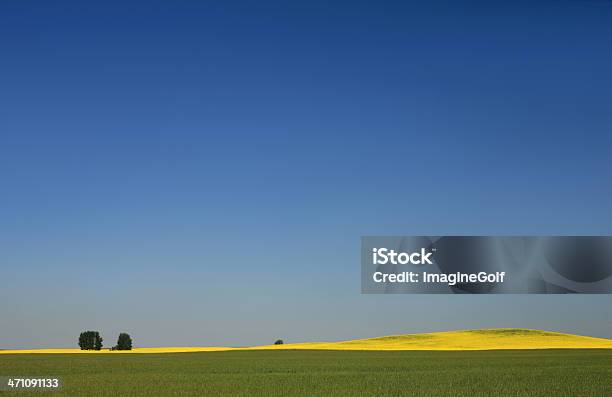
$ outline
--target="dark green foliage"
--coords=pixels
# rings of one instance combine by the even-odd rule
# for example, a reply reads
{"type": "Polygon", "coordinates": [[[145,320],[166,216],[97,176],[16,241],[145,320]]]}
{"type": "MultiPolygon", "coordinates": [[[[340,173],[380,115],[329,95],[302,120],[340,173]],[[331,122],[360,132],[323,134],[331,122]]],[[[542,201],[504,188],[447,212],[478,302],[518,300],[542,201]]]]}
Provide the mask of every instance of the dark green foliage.
{"type": "Polygon", "coordinates": [[[129,334],[125,333],[120,333],[119,337],[118,338],[117,344],[114,349],[115,350],[131,350],[132,348],[132,340],[129,334]]]}
{"type": "Polygon", "coordinates": [[[284,344],[283,340],[281,339],[279,339],[275,341],[274,344],[276,345],[280,345],[284,344]]]}
{"type": "Polygon", "coordinates": [[[81,332],[79,337],[78,344],[81,350],[91,350],[93,347],[93,340],[94,339],[90,338],[90,332],[92,331],[83,331],[85,332],[81,332]]]}
{"type": "Polygon", "coordinates": [[[100,337],[97,331],[96,334],[94,346],[94,350],[101,350],[102,346],[103,338],[100,337]]]}
{"type": "Polygon", "coordinates": [[[81,350],[101,350],[102,346],[102,342],[103,340],[100,336],[98,331],[85,331],[80,334],[78,343],[81,350]]]}

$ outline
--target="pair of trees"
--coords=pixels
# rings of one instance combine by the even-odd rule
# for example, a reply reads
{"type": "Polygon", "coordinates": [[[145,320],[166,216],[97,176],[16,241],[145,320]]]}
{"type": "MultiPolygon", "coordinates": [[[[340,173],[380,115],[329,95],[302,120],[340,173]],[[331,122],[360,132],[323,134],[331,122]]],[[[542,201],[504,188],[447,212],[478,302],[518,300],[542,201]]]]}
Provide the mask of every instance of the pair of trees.
{"type": "MultiPolygon", "coordinates": [[[[82,350],[101,350],[102,346],[103,339],[100,335],[98,331],[85,331],[80,334],[79,339],[79,345],[82,350]]],[[[120,333],[117,343],[111,350],[132,350],[132,340],[129,334],[125,333],[120,333]]]]}

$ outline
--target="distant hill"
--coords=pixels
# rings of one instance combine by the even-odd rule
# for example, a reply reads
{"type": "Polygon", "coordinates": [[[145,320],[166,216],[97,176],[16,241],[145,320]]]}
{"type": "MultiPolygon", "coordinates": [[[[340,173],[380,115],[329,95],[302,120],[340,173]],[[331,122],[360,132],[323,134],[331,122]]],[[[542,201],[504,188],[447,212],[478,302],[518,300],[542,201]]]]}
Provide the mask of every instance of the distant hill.
{"type": "Polygon", "coordinates": [[[524,329],[484,329],[480,330],[470,330],[386,336],[373,338],[336,342],[302,343],[256,347],[254,349],[322,349],[345,350],[479,350],[512,349],[603,348],[612,348],[612,340],[606,339],[544,331],[524,329]]]}
{"type": "Polygon", "coordinates": [[[0,350],[0,354],[31,353],[71,353],[94,354],[106,353],[112,354],[155,353],[165,353],[219,351],[240,350],[292,350],[297,349],[308,350],[399,350],[480,350],[515,349],[592,349],[597,348],[612,349],[612,340],[608,339],[544,331],[524,329],[484,329],[414,334],[396,335],[336,342],[312,342],[237,348],[227,347],[180,347],[136,348],[131,351],[110,351],[106,349],[99,351],[84,351],[77,349],[45,349],[23,350],[0,350]]]}

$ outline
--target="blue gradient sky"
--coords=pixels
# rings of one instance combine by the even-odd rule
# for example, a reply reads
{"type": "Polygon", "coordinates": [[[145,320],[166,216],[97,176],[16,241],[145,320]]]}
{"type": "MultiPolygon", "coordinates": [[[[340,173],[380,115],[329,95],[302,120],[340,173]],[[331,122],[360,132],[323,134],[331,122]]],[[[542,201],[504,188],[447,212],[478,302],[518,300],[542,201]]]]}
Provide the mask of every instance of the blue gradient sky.
{"type": "Polygon", "coordinates": [[[502,2],[422,2],[418,5],[373,2],[110,2],[88,5],[81,2],[4,1],[0,10],[0,348],[73,346],[82,329],[99,329],[110,346],[120,331],[131,332],[137,345],[242,345],[286,341],[346,339],[396,333],[484,327],[527,327],[612,337],[612,296],[360,296],[360,235],[529,234],[612,234],[612,2],[571,0],[502,2]]]}

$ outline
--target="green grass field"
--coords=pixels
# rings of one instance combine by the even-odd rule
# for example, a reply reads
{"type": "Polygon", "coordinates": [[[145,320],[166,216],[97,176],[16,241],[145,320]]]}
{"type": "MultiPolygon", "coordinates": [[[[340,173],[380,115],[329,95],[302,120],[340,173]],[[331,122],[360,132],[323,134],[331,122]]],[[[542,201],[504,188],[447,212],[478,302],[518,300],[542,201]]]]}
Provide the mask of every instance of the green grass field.
{"type": "MultiPolygon", "coordinates": [[[[402,395],[435,396],[612,396],[612,350],[608,349],[565,350],[448,351],[234,351],[222,352],[113,355],[43,354],[0,355],[0,376],[53,376],[62,378],[64,386],[60,392],[39,392],[38,395],[103,396],[177,396],[181,395],[342,396],[398,396],[402,395]]],[[[24,396],[31,393],[12,392],[3,394],[24,396]]]]}

